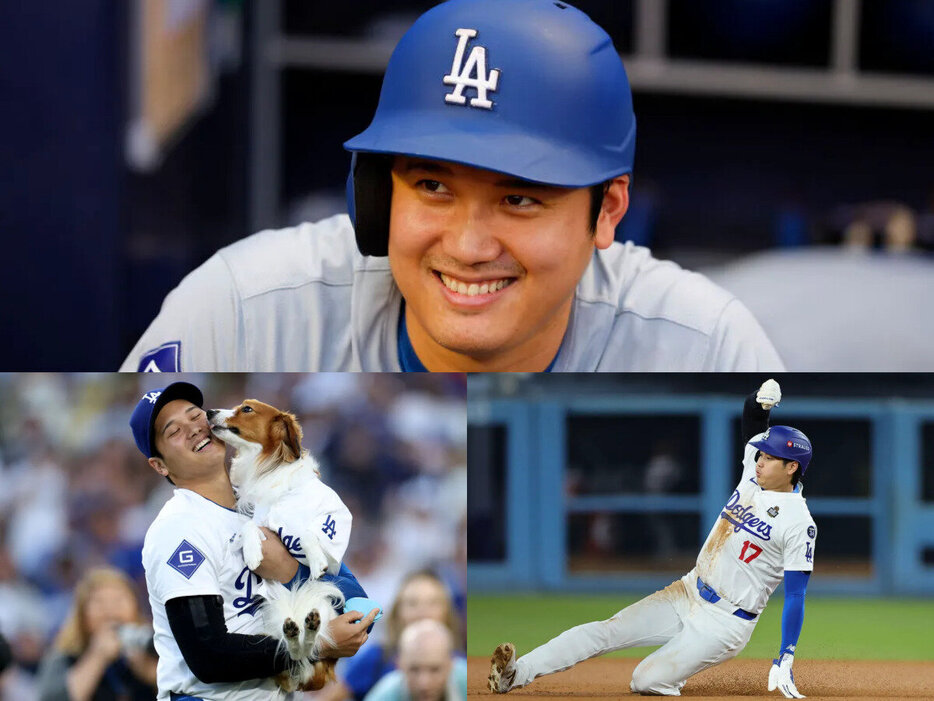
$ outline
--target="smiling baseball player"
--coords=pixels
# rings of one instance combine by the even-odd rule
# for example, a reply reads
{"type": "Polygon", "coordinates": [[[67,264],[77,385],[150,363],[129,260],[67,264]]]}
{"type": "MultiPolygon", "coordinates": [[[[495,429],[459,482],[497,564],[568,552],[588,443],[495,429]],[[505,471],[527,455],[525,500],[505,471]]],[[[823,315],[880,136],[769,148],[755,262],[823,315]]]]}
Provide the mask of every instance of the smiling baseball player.
{"type": "MultiPolygon", "coordinates": [[[[273,548],[255,573],[249,569],[233,543],[247,517],[236,510],[235,496],[224,464],[225,446],[209,430],[200,389],[186,382],[175,382],[163,389],[147,392],[138,402],[130,421],[136,444],[154,470],[170,480],[177,488],[146,532],[142,555],[153,618],[154,644],[159,657],[157,672],[159,701],[190,699],[229,699],[265,701],[277,697],[278,689],[272,677],[286,670],[291,662],[277,640],[262,634],[261,610],[266,585],[260,574],[283,582],[302,577],[302,567],[274,537],[265,541],[273,548]]],[[[335,642],[327,657],[352,656],[367,638],[367,629],[380,610],[373,608],[368,616],[350,610],[328,624],[335,642]]],[[[348,570],[347,576],[333,580],[347,596],[366,596],[348,570]]]]}
{"type": "Polygon", "coordinates": [[[628,208],[637,128],[628,78],[610,36],[582,12],[564,2],[548,0],[448,0],[425,12],[402,38],[389,60],[375,116],[367,129],[345,143],[352,156],[347,215],[254,235],[223,249],[190,274],[166,297],[160,312],[122,364],[123,371],[588,371],[781,371],[784,365],[764,332],[743,303],[702,276],[653,257],[647,248],[615,241],[616,228],[628,208]]]}
{"type": "Polygon", "coordinates": [[[663,645],[637,665],[629,688],[638,693],[678,696],[688,677],[737,655],[746,645],[769,598],[784,576],[785,586],[781,644],[768,676],[768,690],[779,689],[787,698],[803,698],[796,688],[791,667],[803,622],[805,589],[812,569],[816,527],[803,498],[801,480],[813,455],[810,442],[800,430],[785,426],[768,427],[770,410],[782,399],[779,384],[770,379],[745,400],[742,423],[745,446],[742,477],[710,532],[691,572],[663,589],[622,610],[606,621],[589,623],[572,628],[517,660],[512,643],[500,644],[493,653],[489,681],[491,691],[502,693],[527,685],[539,676],[561,671],[594,656],[629,647],[663,645]]]}

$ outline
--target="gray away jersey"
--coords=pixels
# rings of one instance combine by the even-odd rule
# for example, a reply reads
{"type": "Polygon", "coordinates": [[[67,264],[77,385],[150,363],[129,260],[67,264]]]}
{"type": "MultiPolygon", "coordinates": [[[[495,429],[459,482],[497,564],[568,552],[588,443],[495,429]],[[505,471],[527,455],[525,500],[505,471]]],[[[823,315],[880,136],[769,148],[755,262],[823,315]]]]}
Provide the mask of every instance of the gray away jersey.
{"type": "MultiPolygon", "coordinates": [[[[256,234],[222,249],[189,275],[166,297],[160,312],[121,366],[121,371],[398,371],[397,330],[402,297],[392,278],[387,257],[364,257],[357,251],[352,225],[345,214],[310,224],[256,234]]],[[[740,301],[699,274],[684,270],[674,263],[654,259],[647,248],[614,242],[609,249],[597,251],[577,287],[569,325],[552,371],[558,372],[683,371],[783,371],[783,363],[756,320],[740,301]]]]}

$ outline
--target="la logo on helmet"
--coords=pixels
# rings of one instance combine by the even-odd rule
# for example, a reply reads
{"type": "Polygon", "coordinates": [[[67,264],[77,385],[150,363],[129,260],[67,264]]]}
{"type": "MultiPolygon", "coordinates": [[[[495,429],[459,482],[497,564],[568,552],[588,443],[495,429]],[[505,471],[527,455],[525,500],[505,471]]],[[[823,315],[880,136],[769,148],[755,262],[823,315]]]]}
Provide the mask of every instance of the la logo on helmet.
{"type": "Polygon", "coordinates": [[[466,86],[477,90],[477,96],[470,99],[470,106],[492,110],[493,102],[487,98],[487,91],[495,92],[500,71],[492,68],[487,75],[486,64],[486,48],[475,44],[464,64],[464,54],[469,40],[475,38],[479,32],[475,29],[459,28],[454,34],[459,38],[450,74],[443,76],[443,84],[456,86],[453,91],[445,95],[445,102],[453,104],[465,105],[467,100],[463,93],[466,86]]]}

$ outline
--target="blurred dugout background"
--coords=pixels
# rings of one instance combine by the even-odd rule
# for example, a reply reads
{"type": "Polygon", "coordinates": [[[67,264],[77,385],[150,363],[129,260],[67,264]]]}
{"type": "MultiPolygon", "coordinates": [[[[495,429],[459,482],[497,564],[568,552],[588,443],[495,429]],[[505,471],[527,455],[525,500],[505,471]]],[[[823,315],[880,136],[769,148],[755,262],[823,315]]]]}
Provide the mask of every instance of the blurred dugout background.
{"type": "MultiPolygon", "coordinates": [[[[318,457],[325,482],[335,488],[354,515],[353,531],[345,561],[372,597],[389,609],[401,579],[411,571],[431,567],[448,584],[461,620],[465,613],[466,540],[465,535],[466,494],[465,389],[462,375],[406,375],[296,374],[152,376],[25,374],[0,376],[0,580],[0,633],[10,641],[16,663],[0,677],[0,699],[34,699],[36,667],[69,610],[74,583],[90,568],[110,563],[133,578],[146,619],[151,616],[140,557],[144,532],[172,492],[172,486],[150,469],[133,442],[127,420],[142,393],[181,378],[201,387],[208,407],[232,407],[251,396],[294,412],[304,428],[304,447],[318,457]]],[[[385,627],[376,626],[374,635],[384,635],[385,627]]]]}
{"type": "MultiPolygon", "coordinates": [[[[341,143],[367,126],[376,104],[383,68],[398,37],[432,0],[309,2],[305,0],[84,0],[79,3],[4,2],[0,7],[0,83],[5,107],[0,112],[0,226],[6,245],[0,323],[8,332],[0,348],[3,369],[114,369],[156,313],[165,294],[215,250],[253,232],[344,211],[344,185],[350,160],[341,143]]],[[[632,204],[618,234],[708,275],[743,299],[765,326],[791,370],[931,370],[931,310],[920,302],[934,275],[934,143],[930,129],[934,99],[934,2],[919,0],[581,0],[576,4],[609,31],[622,54],[633,85],[639,132],[632,204]],[[884,352],[874,341],[881,336],[890,340],[884,352]]]]}
{"type": "MultiPolygon", "coordinates": [[[[471,594],[512,592],[652,592],[693,567],[697,553],[742,472],[740,421],[744,399],[767,378],[741,374],[724,376],[674,375],[468,376],[468,583],[471,594]]],[[[796,375],[777,376],[786,399],[772,412],[771,423],[796,426],[811,438],[815,453],[804,482],[808,506],[819,528],[811,593],[868,596],[911,595],[934,597],[934,377],[927,375],[796,375]]]]}

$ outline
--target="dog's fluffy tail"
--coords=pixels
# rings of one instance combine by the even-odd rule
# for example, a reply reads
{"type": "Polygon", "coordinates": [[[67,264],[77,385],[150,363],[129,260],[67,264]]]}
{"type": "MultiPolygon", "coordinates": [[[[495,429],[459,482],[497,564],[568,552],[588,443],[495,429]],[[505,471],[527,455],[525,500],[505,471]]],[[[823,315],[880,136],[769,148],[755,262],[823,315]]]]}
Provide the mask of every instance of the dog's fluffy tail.
{"type": "Polygon", "coordinates": [[[337,616],[337,610],[344,605],[344,596],[335,585],[318,580],[309,580],[291,590],[280,584],[267,581],[268,598],[264,608],[264,625],[267,634],[280,640],[280,646],[285,647],[286,643],[282,633],[282,622],[289,617],[303,627],[305,618],[313,608],[319,612],[320,624],[311,653],[313,657],[318,657],[318,652],[322,644],[332,645],[334,641],[330,633],[328,623],[337,616]]]}

